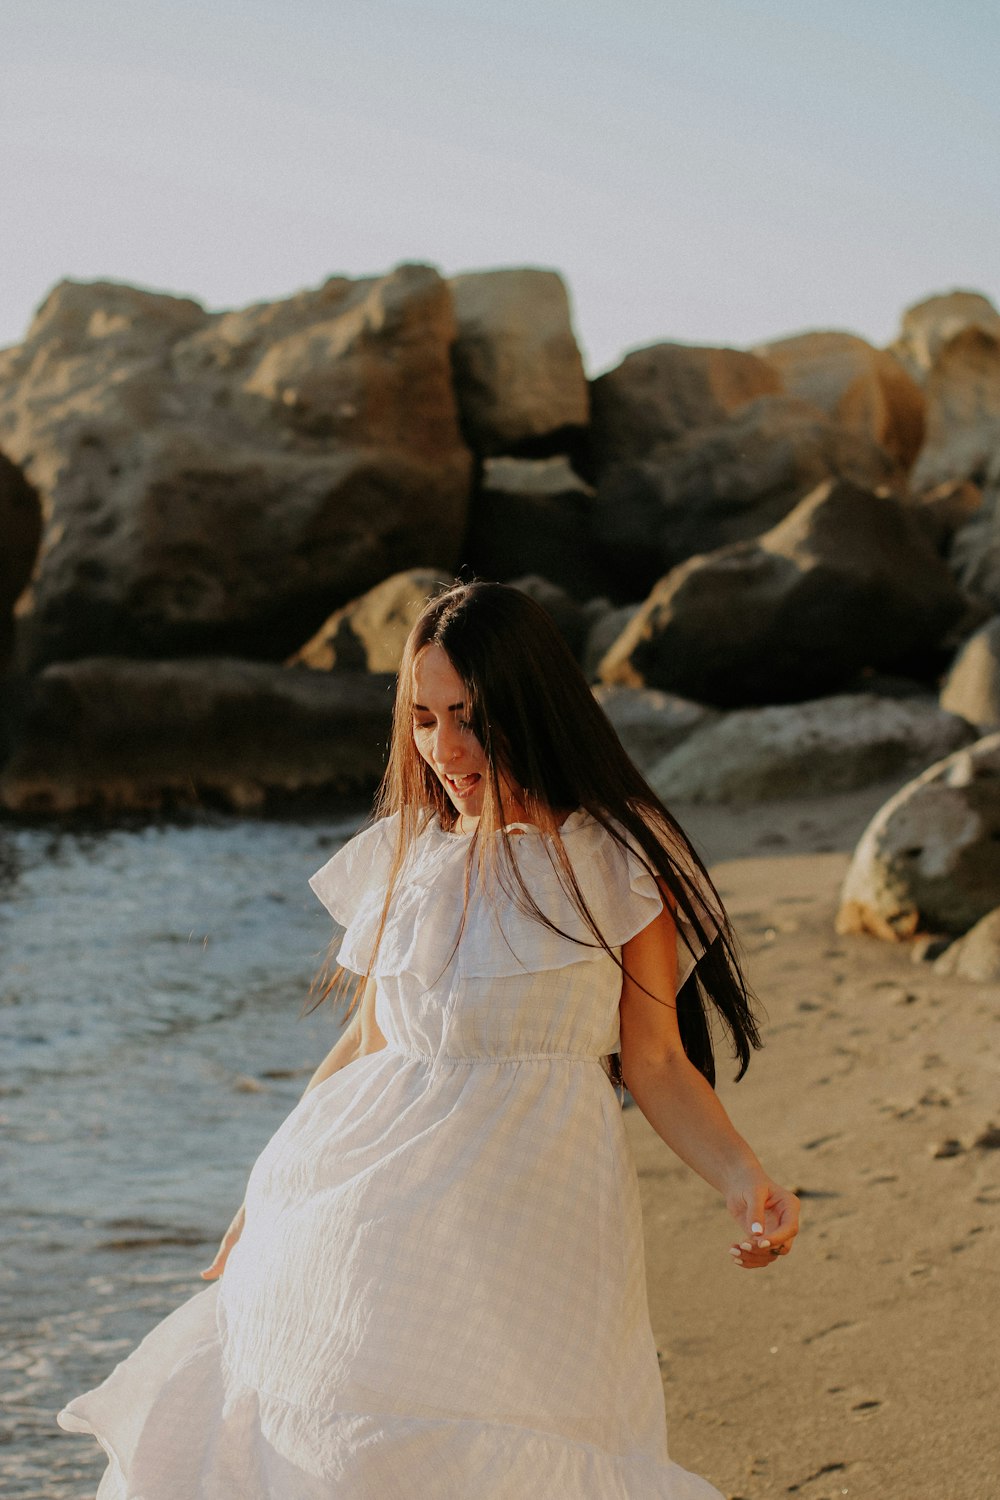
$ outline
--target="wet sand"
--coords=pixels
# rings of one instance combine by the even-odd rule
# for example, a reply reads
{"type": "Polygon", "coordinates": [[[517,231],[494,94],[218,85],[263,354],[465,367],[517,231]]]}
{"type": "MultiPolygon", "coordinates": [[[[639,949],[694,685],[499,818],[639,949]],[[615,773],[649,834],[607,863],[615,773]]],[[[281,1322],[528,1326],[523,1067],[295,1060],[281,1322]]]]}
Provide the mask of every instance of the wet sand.
{"type": "Polygon", "coordinates": [[[853,1500],[995,1500],[1000,1493],[997,1384],[1000,1359],[997,1308],[1000,1198],[1000,1136],[987,1134],[1000,1120],[1000,995],[995,987],[942,978],[912,962],[909,949],[833,934],[837,894],[855,839],[886,790],[738,813],[676,809],[705,853],[743,939],[753,984],[767,1008],[766,1045],[739,1086],[729,1084],[733,1068],[720,1068],[721,1096],[771,1173],[803,1195],[803,1231],[793,1254],[767,1270],[749,1273],[728,1265],[732,1223],[713,1192],[674,1160],[634,1106],[625,1112],[643,1195],[651,1313],[662,1365],[672,1455],[736,1500],[851,1496],[853,1500]]]}

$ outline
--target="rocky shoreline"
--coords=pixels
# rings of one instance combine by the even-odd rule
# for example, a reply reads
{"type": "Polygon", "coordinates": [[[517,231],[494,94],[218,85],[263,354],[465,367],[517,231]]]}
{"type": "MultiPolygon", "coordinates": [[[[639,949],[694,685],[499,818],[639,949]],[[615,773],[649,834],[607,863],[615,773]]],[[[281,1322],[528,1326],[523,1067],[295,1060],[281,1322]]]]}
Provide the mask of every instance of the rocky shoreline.
{"type": "Polygon", "coordinates": [[[910,308],[888,350],[842,332],[809,332],[746,350],[654,343],[588,383],[574,336],[567,288],[553,270],[503,269],[444,279],[430,266],[404,265],[381,277],[331,280],[282,301],[211,314],[194,301],[110,283],[60,282],[40,308],[22,344],[0,353],[0,753],[0,807],[8,817],[112,816],[218,804],[246,812],[369,793],[381,774],[400,644],[426,596],[459,571],[518,583],[549,608],[630,748],[665,800],[733,804],[859,788],[902,773],[949,783],[950,816],[936,833],[923,825],[943,795],[908,791],[905,848],[885,834],[862,841],[840,920],[884,937],[933,930],[953,937],[1000,905],[999,784],[990,734],[1000,726],[1000,313],[977,292],[948,292],[910,308]],[[925,898],[921,860],[947,872],[969,865],[981,896],[948,920],[925,898]]]}

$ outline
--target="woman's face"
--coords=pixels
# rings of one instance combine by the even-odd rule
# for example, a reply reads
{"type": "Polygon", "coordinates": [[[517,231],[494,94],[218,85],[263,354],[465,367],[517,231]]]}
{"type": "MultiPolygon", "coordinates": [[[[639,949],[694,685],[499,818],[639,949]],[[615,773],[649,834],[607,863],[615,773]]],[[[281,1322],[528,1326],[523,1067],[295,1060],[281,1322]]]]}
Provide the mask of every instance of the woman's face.
{"type": "Polygon", "coordinates": [[[484,799],[488,770],[485,752],[467,720],[468,707],[466,688],[446,652],[438,644],[429,644],[420,650],[413,664],[413,735],[417,750],[439,780],[457,811],[472,819],[480,815],[484,799]]]}

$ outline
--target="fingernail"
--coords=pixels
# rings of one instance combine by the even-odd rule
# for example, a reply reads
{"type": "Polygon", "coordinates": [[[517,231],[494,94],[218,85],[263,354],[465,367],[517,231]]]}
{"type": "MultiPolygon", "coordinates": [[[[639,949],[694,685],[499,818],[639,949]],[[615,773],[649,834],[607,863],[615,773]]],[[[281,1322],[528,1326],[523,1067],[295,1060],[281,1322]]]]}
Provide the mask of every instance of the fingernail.
{"type": "Polygon", "coordinates": [[[753,1222],[751,1226],[752,1233],[759,1234],[763,1232],[763,1227],[761,1223],[757,1222],[753,1222]]]}
{"type": "Polygon", "coordinates": [[[735,1247],[730,1247],[729,1253],[735,1257],[739,1257],[740,1253],[739,1249],[735,1247]]]}
{"type": "Polygon", "coordinates": [[[759,1240],[759,1248],[769,1248],[771,1243],[770,1240],[763,1238],[759,1240]]]}
{"type": "Polygon", "coordinates": [[[748,1242],[741,1242],[740,1249],[748,1252],[752,1250],[752,1245],[748,1242]]]}
{"type": "Polygon", "coordinates": [[[744,1264],[741,1258],[737,1258],[734,1262],[735,1265],[742,1266],[744,1264]]]}

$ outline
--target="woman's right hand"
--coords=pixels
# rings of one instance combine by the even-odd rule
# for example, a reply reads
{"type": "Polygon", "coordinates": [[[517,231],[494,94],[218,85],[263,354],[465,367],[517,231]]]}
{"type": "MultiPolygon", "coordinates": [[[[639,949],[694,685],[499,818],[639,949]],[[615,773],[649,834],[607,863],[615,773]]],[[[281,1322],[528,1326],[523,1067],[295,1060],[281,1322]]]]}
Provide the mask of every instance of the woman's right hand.
{"type": "Polygon", "coordinates": [[[214,1258],[209,1267],[201,1271],[201,1278],[212,1281],[222,1275],[230,1253],[240,1237],[245,1223],[245,1205],[241,1205],[224,1235],[214,1258]]]}

